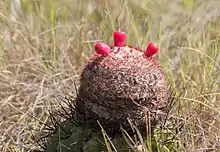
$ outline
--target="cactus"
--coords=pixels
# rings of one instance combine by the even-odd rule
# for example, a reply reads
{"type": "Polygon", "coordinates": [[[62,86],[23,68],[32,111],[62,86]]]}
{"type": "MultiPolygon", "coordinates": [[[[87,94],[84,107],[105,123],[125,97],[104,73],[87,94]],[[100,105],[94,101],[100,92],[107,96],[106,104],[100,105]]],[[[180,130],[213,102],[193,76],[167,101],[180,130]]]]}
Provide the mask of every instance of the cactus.
{"type": "MultiPolygon", "coordinates": [[[[152,114],[158,111],[165,112],[169,101],[170,92],[165,73],[157,60],[152,57],[157,53],[159,48],[156,43],[150,42],[145,51],[131,46],[126,45],[126,34],[121,31],[116,31],[114,34],[114,42],[113,47],[103,43],[97,43],[94,47],[96,52],[90,59],[83,69],[81,76],[81,83],[76,100],[76,108],[77,120],[80,122],[86,123],[92,127],[97,128],[97,119],[109,133],[114,133],[118,131],[120,126],[124,126],[126,128],[130,128],[127,119],[128,118],[138,126],[143,131],[146,127],[146,120],[145,115],[148,110],[152,114]]],[[[152,122],[158,121],[159,117],[152,116],[152,122]]]]}
{"type": "MultiPolygon", "coordinates": [[[[151,114],[151,124],[155,124],[162,119],[166,117],[166,115],[157,115],[158,111],[165,114],[170,110],[169,105],[172,101],[170,97],[171,93],[165,73],[157,60],[153,57],[158,52],[159,48],[157,44],[153,42],[150,42],[145,50],[140,49],[126,44],[126,34],[122,31],[117,31],[113,33],[114,38],[114,42],[112,46],[104,43],[99,42],[94,45],[95,54],[93,55],[85,66],[81,74],[80,85],[78,89],[77,96],[74,100],[66,98],[62,100],[67,104],[68,110],[61,106],[61,111],[51,114],[52,120],[55,120],[58,115],[66,118],[64,122],[57,121],[55,128],[56,131],[49,135],[45,147],[45,151],[70,151],[67,149],[72,149],[76,151],[82,150],[87,152],[94,151],[100,151],[106,148],[99,140],[102,136],[100,130],[104,130],[111,139],[112,143],[118,148],[126,151],[133,148],[126,145],[124,138],[122,136],[125,130],[131,135],[130,133],[142,133],[142,132],[146,133],[146,128],[150,136],[149,129],[150,125],[145,123],[147,119],[146,114],[151,114]],[[122,134],[119,132],[121,131],[120,127],[123,127],[122,134]]],[[[144,143],[140,144],[139,141],[136,146],[144,146],[144,143]]],[[[142,139],[147,139],[144,135],[142,139]]]]}

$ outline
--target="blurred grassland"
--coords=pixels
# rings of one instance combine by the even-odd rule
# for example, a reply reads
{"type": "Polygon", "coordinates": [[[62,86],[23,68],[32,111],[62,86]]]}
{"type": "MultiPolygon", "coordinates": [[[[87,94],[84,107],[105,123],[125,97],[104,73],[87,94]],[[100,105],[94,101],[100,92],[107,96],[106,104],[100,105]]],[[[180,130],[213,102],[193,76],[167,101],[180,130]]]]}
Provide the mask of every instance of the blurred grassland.
{"type": "Polygon", "coordinates": [[[220,27],[220,10],[219,12],[220,1],[212,0],[207,1],[201,0],[146,0],[142,1],[130,0],[50,0],[46,1],[40,0],[22,0],[20,8],[16,1],[2,0],[0,3],[0,100],[1,104],[0,113],[0,149],[3,151],[26,151],[29,147],[25,144],[33,140],[30,130],[35,133],[43,128],[43,123],[48,121],[47,107],[50,105],[56,105],[56,97],[64,92],[67,94],[74,94],[74,82],[78,83],[79,74],[85,63],[94,52],[92,40],[102,40],[105,42],[112,43],[112,32],[120,26],[127,34],[127,43],[144,49],[149,41],[156,41],[160,46],[160,50],[157,56],[165,70],[177,94],[181,94],[178,115],[186,119],[185,126],[185,137],[180,137],[184,144],[184,151],[194,151],[204,149],[220,149],[220,75],[220,39],[219,35],[220,27]]]}

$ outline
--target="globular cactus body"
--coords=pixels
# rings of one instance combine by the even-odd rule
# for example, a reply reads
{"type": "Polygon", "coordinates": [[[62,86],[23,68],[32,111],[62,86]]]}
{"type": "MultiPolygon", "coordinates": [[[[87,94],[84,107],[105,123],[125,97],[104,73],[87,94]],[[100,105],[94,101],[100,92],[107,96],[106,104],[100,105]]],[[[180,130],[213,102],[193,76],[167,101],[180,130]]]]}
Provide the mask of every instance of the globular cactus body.
{"type": "MultiPolygon", "coordinates": [[[[164,112],[169,102],[169,97],[170,93],[168,84],[165,73],[157,60],[151,57],[157,52],[158,48],[155,43],[150,43],[146,51],[125,45],[125,34],[117,38],[118,33],[114,33],[114,46],[110,49],[112,50],[102,51],[96,49],[106,49],[106,44],[103,45],[105,48],[95,47],[96,53],[89,61],[83,70],[81,77],[81,83],[76,101],[77,113],[77,118],[83,122],[96,126],[97,120],[104,126],[104,129],[117,130],[120,125],[127,127],[129,126],[127,118],[136,123],[140,129],[146,129],[146,116],[145,118],[146,111],[154,112],[159,110],[164,112]],[[116,42],[118,38],[120,42],[116,42]],[[99,52],[104,52],[103,54],[99,52]]],[[[157,119],[152,117],[153,122],[157,119]]],[[[103,46],[99,44],[98,46],[103,46]]]]}

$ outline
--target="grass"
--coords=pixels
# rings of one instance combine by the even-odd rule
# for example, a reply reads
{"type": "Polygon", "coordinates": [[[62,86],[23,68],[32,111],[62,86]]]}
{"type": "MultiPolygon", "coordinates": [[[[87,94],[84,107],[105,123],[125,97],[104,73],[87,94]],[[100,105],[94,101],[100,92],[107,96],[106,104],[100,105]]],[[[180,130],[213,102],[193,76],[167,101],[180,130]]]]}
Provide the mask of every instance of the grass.
{"type": "MultiPolygon", "coordinates": [[[[174,129],[156,129],[159,133],[155,137],[157,151],[172,151],[173,144],[165,148],[160,140],[168,138],[163,131],[175,133],[175,139],[170,139],[179,147],[179,151],[220,151],[220,120],[219,116],[220,106],[220,45],[219,41],[220,15],[218,8],[220,2],[213,0],[206,1],[202,0],[153,0],[140,1],[130,0],[102,0],[66,0],[32,1],[22,0],[21,7],[17,11],[10,0],[1,0],[0,5],[0,98],[1,105],[0,110],[0,151],[27,151],[34,144],[27,144],[34,141],[32,134],[36,134],[44,128],[43,124],[49,121],[48,106],[59,107],[56,98],[63,93],[74,95],[74,83],[78,84],[78,80],[81,69],[93,52],[93,43],[88,41],[101,39],[106,42],[112,42],[112,33],[118,25],[127,33],[127,43],[144,48],[149,41],[156,41],[160,46],[160,51],[157,57],[160,61],[177,93],[177,96],[181,94],[177,104],[173,109],[170,116],[180,118],[173,123],[174,129]],[[182,129],[178,130],[180,124],[182,129]]],[[[151,142],[150,147],[155,144],[151,142]]],[[[16,2],[14,6],[19,6],[16,2]]]]}

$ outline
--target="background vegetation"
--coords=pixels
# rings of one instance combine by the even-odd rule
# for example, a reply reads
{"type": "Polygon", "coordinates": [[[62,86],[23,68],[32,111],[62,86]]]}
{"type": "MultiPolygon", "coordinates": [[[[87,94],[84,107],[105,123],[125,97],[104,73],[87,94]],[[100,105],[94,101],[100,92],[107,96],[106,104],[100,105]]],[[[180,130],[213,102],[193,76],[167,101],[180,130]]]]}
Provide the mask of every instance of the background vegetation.
{"type": "Polygon", "coordinates": [[[57,103],[55,99],[64,92],[67,94],[75,94],[74,82],[78,82],[80,71],[88,59],[93,53],[93,44],[92,40],[102,40],[106,42],[112,42],[112,33],[119,25],[127,34],[127,43],[138,46],[144,49],[149,41],[156,41],[160,46],[160,50],[157,56],[164,68],[168,76],[171,83],[180,97],[179,106],[173,114],[184,119],[184,136],[179,136],[178,141],[182,146],[182,151],[216,151],[220,150],[220,57],[220,41],[219,37],[220,25],[220,1],[214,0],[145,0],[141,1],[133,0],[45,0],[0,0],[0,138],[0,151],[26,151],[30,148],[34,148],[29,143],[34,141],[32,134],[36,134],[43,128],[43,124],[48,121],[48,107],[53,104],[56,108],[57,103]]]}

